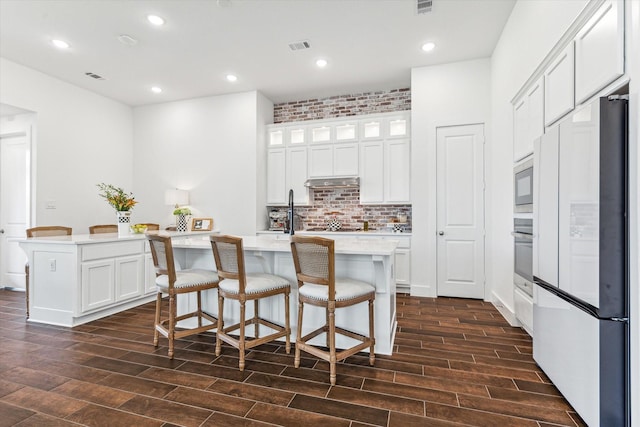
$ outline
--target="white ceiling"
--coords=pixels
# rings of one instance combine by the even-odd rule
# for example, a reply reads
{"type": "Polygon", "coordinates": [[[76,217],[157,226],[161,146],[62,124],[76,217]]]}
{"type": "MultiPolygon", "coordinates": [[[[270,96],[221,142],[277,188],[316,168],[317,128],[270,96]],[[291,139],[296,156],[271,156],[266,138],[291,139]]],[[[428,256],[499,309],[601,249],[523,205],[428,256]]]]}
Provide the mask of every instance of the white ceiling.
{"type": "Polygon", "coordinates": [[[516,0],[434,0],[432,12],[422,15],[416,13],[416,0],[56,0],[0,0],[0,56],[87,89],[133,106],[220,94],[257,90],[276,103],[327,96],[410,86],[410,68],[490,56],[516,0]],[[291,52],[287,43],[308,39],[311,49],[291,52]],[[152,13],[162,16],[167,21],[163,27],[152,27],[145,18],[152,13]],[[72,45],[70,49],[62,51],[51,46],[50,39],[64,39],[72,45]],[[137,46],[126,46],[116,38],[124,33],[138,40],[137,46]],[[425,41],[434,41],[438,47],[431,53],[423,53],[419,48],[425,41]],[[329,64],[324,70],[315,67],[315,59],[327,58],[329,64]],[[106,78],[102,82],[85,76],[85,72],[93,72],[106,78]],[[224,79],[227,73],[237,74],[238,82],[230,83],[224,79]],[[155,85],[162,87],[162,94],[152,94],[149,89],[155,85]]]}

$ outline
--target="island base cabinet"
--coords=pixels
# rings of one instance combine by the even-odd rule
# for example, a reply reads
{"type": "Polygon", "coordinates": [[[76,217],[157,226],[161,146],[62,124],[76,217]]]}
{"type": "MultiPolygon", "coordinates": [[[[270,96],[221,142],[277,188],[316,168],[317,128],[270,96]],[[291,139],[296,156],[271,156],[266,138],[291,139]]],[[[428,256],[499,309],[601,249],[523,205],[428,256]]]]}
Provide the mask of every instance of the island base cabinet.
{"type": "Polygon", "coordinates": [[[101,260],[82,263],[81,270],[81,296],[82,301],[81,306],[81,312],[83,313],[115,303],[115,267],[114,260],[110,259],[101,260]]]}
{"type": "Polygon", "coordinates": [[[72,316],[74,305],[70,287],[69,278],[73,279],[76,275],[74,266],[75,254],[71,252],[34,251],[30,260],[30,303],[30,318],[46,317],[51,318],[53,323],[59,324],[64,323],[64,319],[72,316]]]}

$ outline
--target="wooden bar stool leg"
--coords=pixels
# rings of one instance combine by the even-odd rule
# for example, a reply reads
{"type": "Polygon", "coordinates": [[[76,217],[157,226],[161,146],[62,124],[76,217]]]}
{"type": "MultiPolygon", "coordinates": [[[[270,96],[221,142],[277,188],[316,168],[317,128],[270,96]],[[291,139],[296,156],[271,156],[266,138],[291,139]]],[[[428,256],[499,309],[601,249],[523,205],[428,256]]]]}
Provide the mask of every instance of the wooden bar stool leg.
{"type": "Polygon", "coordinates": [[[154,329],[154,347],[158,348],[159,336],[159,332],[157,326],[158,326],[160,322],[161,310],[162,298],[162,294],[163,293],[159,292],[157,293],[156,304],[155,318],[154,329]]]}
{"type": "Polygon", "coordinates": [[[170,293],[169,298],[169,325],[168,336],[169,344],[168,357],[173,360],[174,350],[175,326],[176,311],[176,298],[174,293],[170,293]]]}
{"type": "Polygon", "coordinates": [[[286,337],[286,342],[285,349],[287,354],[290,354],[290,350],[291,346],[290,341],[290,316],[289,297],[289,293],[285,293],[285,327],[287,332],[286,337]]]}
{"type": "Polygon", "coordinates": [[[299,301],[298,316],[297,330],[296,339],[295,351],[294,362],[294,368],[298,368],[300,364],[300,350],[299,343],[301,343],[302,331],[303,311],[304,307],[304,303],[301,301],[299,301]]]}
{"type": "Polygon", "coordinates": [[[370,350],[370,358],[369,356],[370,365],[373,366],[375,361],[375,357],[374,346],[375,348],[374,327],[375,324],[374,319],[374,300],[370,298],[369,303],[369,337],[371,341],[370,350]]]}
{"type": "Polygon", "coordinates": [[[329,337],[330,360],[330,381],[331,385],[335,385],[336,381],[336,359],[335,336],[335,303],[330,302],[328,308],[329,326],[328,339],[329,337]]]}
{"type": "Polygon", "coordinates": [[[201,295],[201,291],[197,291],[197,307],[198,317],[197,315],[198,321],[198,327],[202,327],[202,312],[201,295]]]}
{"type": "Polygon", "coordinates": [[[255,338],[259,338],[259,325],[258,321],[259,315],[259,299],[258,301],[257,299],[253,301],[254,305],[254,317],[255,321],[254,326],[254,336],[255,338]]]}
{"type": "Polygon", "coordinates": [[[240,302],[240,314],[239,347],[239,370],[243,372],[245,365],[245,320],[246,302],[241,299],[240,302]]]}
{"type": "MultiPolygon", "coordinates": [[[[223,316],[224,300],[224,296],[220,295],[220,291],[218,291],[218,324],[217,331],[223,331],[224,323],[223,316]]],[[[215,352],[216,356],[220,356],[221,352],[221,345],[222,341],[218,336],[216,340],[216,345],[215,352]]]]}

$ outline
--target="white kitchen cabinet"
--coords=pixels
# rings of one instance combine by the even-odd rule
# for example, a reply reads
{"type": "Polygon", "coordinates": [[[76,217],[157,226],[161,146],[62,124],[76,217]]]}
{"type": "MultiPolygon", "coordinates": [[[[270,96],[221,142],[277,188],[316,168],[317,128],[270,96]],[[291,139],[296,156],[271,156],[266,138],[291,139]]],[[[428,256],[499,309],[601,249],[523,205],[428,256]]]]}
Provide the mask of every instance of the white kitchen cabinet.
{"type": "Polygon", "coordinates": [[[308,190],[304,185],[304,184],[308,177],[307,154],[307,146],[301,146],[299,147],[288,147],[286,150],[286,176],[285,191],[288,202],[288,193],[289,189],[294,189],[294,202],[299,205],[304,205],[308,204],[308,190]]]}
{"type": "Polygon", "coordinates": [[[368,119],[361,122],[361,141],[371,140],[376,139],[382,139],[382,121],[378,119],[368,119]]]}
{"type": "Polygon", "coordinates": [[[360,153],[361,159],[360,204],[381,204],[410,203],[410,143],[407,139],[372,142],[361,143],[360,153]]]}
{"type": "Polygon", "coordinates": [[[274,205],[287,204],[286,171],[286,150],[283,148],[267,149],[267,204],[274,205]]]}
{"type": "Polygon", "coordinates": [[[574,43],[570,42],[568,46],[551,62],[544,74],[544,111],[545,125],[549,126],[574,108],[574,43]]]}
{"type": "Polygon", "coordinates": [[[81,264],[81,293],[82,297],[81,308],[82,313],[110,305],[115,303],[115,261],[112,259],[103,259],[95,261],[85,262],[81,264]]]}
{"type": "Polygon", "coordinates": [[[268,134],[268,147],[275,147],[284,146],[285,129],[281,127],[275,127],[269,129],[268,134]]]}
{"type": "Polygon", "coordinates": [[[410,249],[396,249],[395,261],[396,273],[396,284],[401,285],[410,286],[411,268],[411,256],[410,249]]]}
{"type": "Polygon", "coordinates": [[[360,149],[360,203],[365,204],[382,203],[384,200],[384,143],[381,141],[372,141],[362,143],[360,149]]]}
{"type": "Polygon", "coordinates": [[[342,176],[358,176],[359,151],[359,147],[357,143],[342,143],[340,144],[326,144],[309,147],[309,178],[342,176]]]}
{"type": "Polygon", "coordinates": [[[339,124],[335,126],[336,143],[337,142],[358,141],[358,133],[357,135],[358,127],[357,122],[351,122],[349,123],[339,124]]]}
{"type": "Polygon", "coordinates": [[[576,103],[581,103],[602,89],[624,73],[624,6],[622,0],[607,0],[583,27],[575,38],[575,93],[576,103]]]}
{"type": "Polygon", "coordinates": [[[516,317],[520,322],[527,333],[532,337],[534,332],[533,327],[533,302],[532,298],[525,294],[519,289],[514,289],[514,309],[516,317]]]}
{"type": "Polygon", "coordinates": [[[296,145],[305,144],[307,141],[307,131],[306,127],[302,126],[295,126],[297,127],[287,128],[286,133],[286,139],[287,145],[296,145]]]}
{"type": "Polygon", "coordinates": [[[514,106],[514,121],[513,158],[514,162],[519,161],[533,153],[533,141],[544,133],[544,126],[543,83],[543,79],[541,78],[531,86],[514,106]]]}
{"type": "Polygon", "coordinates": [[[389,138],[407,138],[409,131],[409,121],[406,115],[400,115],[396,117],[390,117],[385,121],[386,125],[386,136],[389,138]]]}
{"type": "Polygon", "coordinates": [[[332,125],[324,123],[319,125],[310,127],[311,137],[311,143],[328,143],[333,142],[333,134],[332,125]]]}
{"type": "Polygon", "coordinates": [[[385,141],[384,183],[385,203],[410,203],[410,140],[399,140],[385,141]]]}
{"type": "Polygon", "coordinates": [[[144,290],[145,271],[144,266],[144,256],[138,255],[131,255],[133,256],[115,258],[115,297],[116,301],[122,301],[141,296],[144,290]]]}

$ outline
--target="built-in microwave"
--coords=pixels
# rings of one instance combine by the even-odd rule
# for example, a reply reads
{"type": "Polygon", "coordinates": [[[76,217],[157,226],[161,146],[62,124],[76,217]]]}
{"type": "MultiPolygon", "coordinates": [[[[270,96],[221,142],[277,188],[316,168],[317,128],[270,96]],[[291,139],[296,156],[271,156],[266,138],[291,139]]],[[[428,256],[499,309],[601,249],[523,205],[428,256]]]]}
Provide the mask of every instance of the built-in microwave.
{"type": "Polygon", "coordinates": [[[518,213],[527,212],[533,212],[533,158],[518,165],[514,169],[514,212],[518,213]]]}

